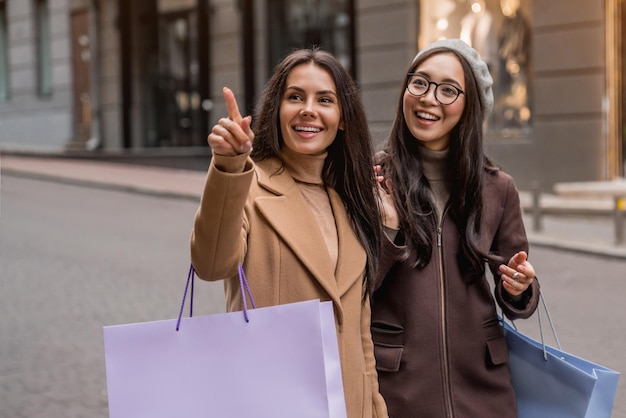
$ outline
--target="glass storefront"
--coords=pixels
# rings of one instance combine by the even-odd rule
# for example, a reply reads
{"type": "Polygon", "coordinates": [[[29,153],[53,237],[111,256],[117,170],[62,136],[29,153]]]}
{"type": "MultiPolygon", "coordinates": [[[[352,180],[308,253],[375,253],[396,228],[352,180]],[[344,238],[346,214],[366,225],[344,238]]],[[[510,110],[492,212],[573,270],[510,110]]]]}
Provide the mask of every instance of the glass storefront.
{"type": "Polygon", "coordinates": [[[194,9],[190,10],[159,14],[158,29],[159,40],[158,44],[159,52],[158,79],[156,83],[156,102],[160,109],[157,114],[162,115],[156,119],[159,146],[174,146],[201,145],[204,132],[198,132],[203,127],[201,123],[201,99],[198,86],[199,76],[198,65],[197,14],[194,9]]]}
{"type": "Polygon", "coordinates": [[[129,67],[124,73],[123,91],[126,91],[124,116],[133,127],[126,136],[134,139],[125,141],[125,147],[173,147],[206,146],[207,121],[210,108],[206,106],[209,98],[208,87],[208,30],[198,22],[206,21],[206,3],[195,0],[141,0],[125,6],[122,15],[126,15],[125,32],[122,36],[122,56],[129,67]]]}
{"type": "Polygon", "coordinates": [[[305,47],[318,46],[333,53],[348,70],[354,73],[353,19],[353,0],[268,0],[268,25],[270,32],[269,58],[270,72],[273,68],[291,49],[305,47]]]}
{"type": "Polygon", "coordinates": [[[494,134],[501,138],[529,136],[532,131],[532,106],[531,35],[530,30],[531,0],[421,0],[421,27],[419,43],[420,49],[437,39],[446,38],[460,38],[475,48],[487,63],[494,79],[494,109],[487,124],[488,132],[494,134]]]}

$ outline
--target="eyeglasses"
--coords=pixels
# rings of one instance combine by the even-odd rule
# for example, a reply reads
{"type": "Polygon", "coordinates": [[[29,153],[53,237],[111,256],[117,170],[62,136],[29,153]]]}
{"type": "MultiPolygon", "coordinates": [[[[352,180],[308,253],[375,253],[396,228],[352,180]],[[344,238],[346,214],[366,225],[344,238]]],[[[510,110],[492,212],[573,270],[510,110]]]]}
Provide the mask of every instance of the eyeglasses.
{"type": "Polygon", "coordinates": [[[407,73],[408,80],[407,87],[408,92],[412,95],[418,97],[426,95],[430,89],[431,84],[435,86],[435,92],[434,90],[435,99],[442,105],[450,105],[456,101],[460,94],[464,94],[466,93],[454,85],[447,83],[438,83],[430,81],[429,79],[422,75],[417,73],[407,73]]]}

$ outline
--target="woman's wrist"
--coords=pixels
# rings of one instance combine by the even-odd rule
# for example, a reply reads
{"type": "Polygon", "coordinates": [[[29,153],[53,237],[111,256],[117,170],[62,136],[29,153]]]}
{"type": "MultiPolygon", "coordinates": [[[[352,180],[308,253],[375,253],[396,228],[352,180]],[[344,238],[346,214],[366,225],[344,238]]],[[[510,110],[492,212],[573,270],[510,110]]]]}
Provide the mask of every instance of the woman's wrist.
{"type": "Polygon", "coordinates": [[[221,171],[229,173],[240,173],[245,171],[247,159],[249,152],[248,152],[234,156],[213,155],[214,165],[221,171]]]}

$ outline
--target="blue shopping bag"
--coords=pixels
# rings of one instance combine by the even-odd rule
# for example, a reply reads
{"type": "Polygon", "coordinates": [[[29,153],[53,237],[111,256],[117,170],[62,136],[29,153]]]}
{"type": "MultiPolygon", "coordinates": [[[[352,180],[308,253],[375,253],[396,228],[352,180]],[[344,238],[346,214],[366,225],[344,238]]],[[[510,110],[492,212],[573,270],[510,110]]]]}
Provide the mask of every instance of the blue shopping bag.
{"type": "Polygon", "coordinates": [[[504,332],[509,350],[509,362],[512,378],[512,383],[516,394],[519,418],[610,418],[615,398],[620,373],[611,369],[561,350],[542,294],[542,300],[559,348],[550,347],[544,343],[533,339],[523,334],[507,322],[503,320],[504,332]]]}

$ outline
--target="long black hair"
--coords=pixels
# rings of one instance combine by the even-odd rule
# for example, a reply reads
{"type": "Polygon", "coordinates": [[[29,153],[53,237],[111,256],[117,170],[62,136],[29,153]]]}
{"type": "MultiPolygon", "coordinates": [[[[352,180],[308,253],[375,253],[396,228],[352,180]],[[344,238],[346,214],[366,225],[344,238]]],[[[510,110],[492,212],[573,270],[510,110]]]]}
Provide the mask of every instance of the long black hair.
{"type": "MultiPolygon", "coordinates": [[[[423,52],[410,66],[407,73],[413,72],[422,63],[434,54],[453,53],[461,63],[465,79],[465,107],[459,121],[451,131],[446,163],[450,192],[446,213],[455,223],[460,233],[460,247],[458,263],[465,280],[471,282],[485,274],[485,261],[497,264],[503,262],[499,257],[481,252],[478,247],[483,205],[482,193],[483,177],[486,173],[495,173],[498,169],[483,153],[483,123],[485,112],[480,100],[479,87],[471,67],[464,58],[453,50],[443,47],[423,52]]],[[[406,258],[413,260],[414,267],[423,268],[429,263],[435,243],[433,231],[438,227],[428,181],[424,175],[419,142],[409,130],[403,112],[403,97],[409,79],[405,78],[402,85],[396,116],[390,135],[384,145],[386,156],[382,163],[385,177],[391,180],[394,199],[400,220],[401,230],[407,244],[406,258]]]]}
{"type": "Polygon", "coordinates": [[[257,162],[272,158],[277,158],[284,162],[281,156],[281,150],[284,144],[280,128],[279,114],[281,99],[285,91],[288,74],[297,66],[311,63],[327,71],[331,76],[335,84],[345,129],[339,131],[332,144],[328,147],[322,175],[324,183],[334,189],[342,199],[355,232],[367,255],[366,271],[364,284],[369,293],[372,289],[373,282],[377,274],[382,238],[382,231],[375,177],[372,164],[373,146],[367,123],[366,113],[355,82],[338,60],[331,54],[317,48],[295,50],[277,65],[261,96],[253,124],[255,136],[251,158],[257,162]]]}

